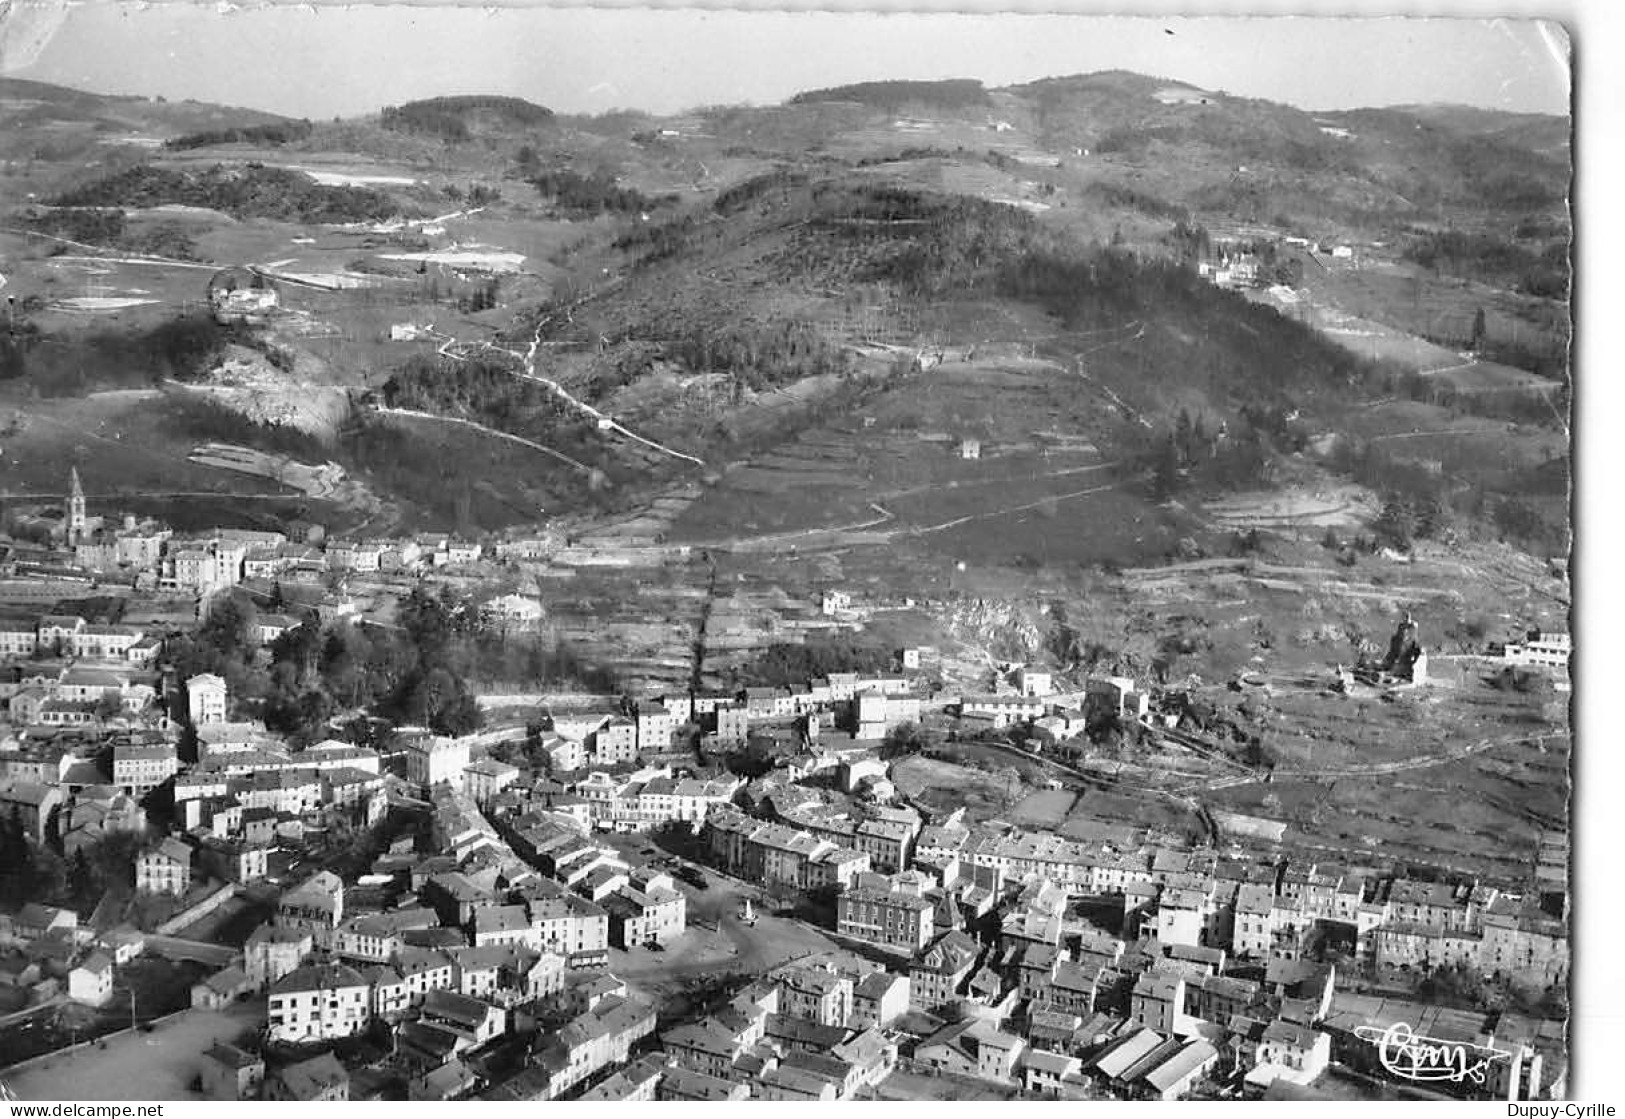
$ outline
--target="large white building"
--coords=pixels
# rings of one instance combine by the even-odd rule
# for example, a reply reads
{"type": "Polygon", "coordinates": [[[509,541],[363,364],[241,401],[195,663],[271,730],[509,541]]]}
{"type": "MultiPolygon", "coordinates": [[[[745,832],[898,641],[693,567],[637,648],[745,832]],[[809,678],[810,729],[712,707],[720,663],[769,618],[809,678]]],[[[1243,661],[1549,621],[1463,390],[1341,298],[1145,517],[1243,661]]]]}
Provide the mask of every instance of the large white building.
{"type": "Polygon", "coordinates": [[[178,759],[175,745],[167,743],[151,744],[118,744],[113,747],[113,784],[133,796],[142,797],[175,775],[178,769],[178,759]]]}
{"type": "Polygon", "coordinates": [[[145,893],[183,895],[188,891],[190,880],[191,848],[179,840],[169,836],[139,855],[135,861],[135,881],[137,890],[145,893]]]}
{"type": "Polygon", "coordinates": [[[272,985],[268,999],[268,1034],[274,1040],[297,1042],[323,1040],[350,1036],[365,1029],[370,1017],[369,983],[355,969],[337,964],[301,966],[272,985]]]}
{"type": "Polygon", "coordinates": [[[1512,664],[1537,666],[1567,671],[1572,653],[1572,641],[1569,633],[1532,631],[1524,643],[1509,643],[1504,646],[1503,658],[1512,664]]]}
{"type": "Polygon", "coordinates": [[[186,682],[186,688],[189,719],[194,726],[226,722],[227,698],[227,685],[223,678],[210,672],[190,677],[186,682]]]}
{"type": "Polygon", "coordinates": [[[464,789],[477,804],[484,804],[515,781],[521,772],[513,766],[488,757],[471,764],[463,771],[464,789]]]}
{"type": "Polygon", "coordinates": [[[461,788],[464,783],[464,772],[470,764],[470,745],[468,740],[438,736],[408,741],[405,749],[407,777],[412,783],[428,788],[443,783],[452,783],[461,788]]]}

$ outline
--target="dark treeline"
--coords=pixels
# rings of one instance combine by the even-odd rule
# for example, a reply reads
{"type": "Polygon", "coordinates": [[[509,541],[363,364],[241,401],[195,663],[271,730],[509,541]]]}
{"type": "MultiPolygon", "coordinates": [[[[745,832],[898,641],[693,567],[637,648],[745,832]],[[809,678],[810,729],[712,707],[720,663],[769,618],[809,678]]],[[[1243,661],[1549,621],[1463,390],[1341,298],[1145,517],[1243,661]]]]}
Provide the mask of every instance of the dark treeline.
{"type": "Polygon", "coordinates": [[[718,330],[693,328],[664,347],[667,356],[683,363],[693,373],[725,373],[737,383],[756,391],[808,377],[843,372],[850,366],[846,351],[830,342],[807,322],[786,319],[774,325],[747,325],[718,330]]]}
{"type": "Polygon", "coordinates": [[[303,222],[345,222],[387,218],[399,212],[399,206],[387,194],[370,188],[320,185],[301,172],[251,163],[238,169],[217,165],[201,171],[185,171],[146,165],[134,167],[67,191],[54,200],[54,205],[70,207],[149,207],[176,204],[217,209],[240,219],[260,217],[303,222]]]}
{"type": "Polygon", "coordinates": [[[691,373],[724,375],[730,379],[737,404],[746,389],[757,392],[812,376],[846,373],[850,368],[849,354],[804,320],[785,320],[769,325],[746,324],[719,328],[679,321],[648,327],[648,332],[662,336],[660,343],[630,343],[595,365],[591,379],[584,388],[588,397],[596,402],[652,371],[657,359],[680,363],[691,373]]]}
{"type": "Polygon", "coordinates": [[[541,194],[552,199],[559,209],[585,215],[609,213],[638,213],[678,204],[677,195],[649,196],[634,189],[620,187],[611,173],[602,169],[588,176],[567,168],[541,171],[527,179],[541,194]]]}
{"type": "Polygon", "coordinates": [[[808,181],[805,172],[782,168],[771,172],[745,180],[719,193],[713,203],[713,207],[717,213],[725,215],[739,212],[752,203],[776,191],[780,193],[782,201],[788,201],[792,190],[804,186],[808,181]]]}
{"type": "MultiPolygon", "coordinates": [[[[639,253],[639,265],[651,265],[676,256],[695,245],[704,235],[719,236],[721,231],[712,223],[708,225],[697,220],[693,212],[674,214],[664,220],[635,223],[617,238],[613,247],[624,251],[639,253]]],[[[712,205],[713,212],[726,216],[737,214],[776,192],[778,204],[788,206],[796,193],[806,186],[807,178],[805,172],[780,169],[743,181],[719,193],[712,205]]]]}
{"type": "Polygon", "coordinates": [[[690,244],[698,224],[690,213],[659,222],[637,223],[614,241],[614,248],[624,251],[640,253],[638,264],[649,265],[676,256],[690,244]]]}
{"type": "MultiPolygon", "coordinates": [[[[861,157],[855,161],[854,166],[861,167],[878,166],[898,162],[905,162],[932,159],[953,159],[957,153],[946,149],[929,146],[917,146],[902,149],[892,154],[880,154],[861,157]]],[[[990,161],[998,153],[989,153],[990,161]]]]}
{"type": "MultiPolygon", "coordinates": [[[[200,260],[196,244],[185,225],[178,222],[143,223],[133,229],[121,208],[86,207],[53,209],[41,212],[27,219],[29,228],[44,234],[84,244],[117,249],[135,254],[191,261],[200,260]]],[[[66,252],[66,246],[57,246],[56,252],[66,252]]]]}
{"type": "Polygon", "coordinates": [[[946,79],[934,81],[897,80],[865,82],[803,92],[792,97],[788,103],[797,105],[824,102],[856,102],[892,112],[911,104],[952,109],[990,105],[990,96],[980,81],[972,79],[946,79]]]}
{"type": "Polygon", "coordinates": [[[820,262],[855,274],[857,280],[891,282],[910,296],[928,297],[983,289],[1001,263],[1030,252],[1040,240],[1036,223],[1023,211],[976,199],[935,196],[887,186],[851,187],[823,184],[812,191],[813,214],[809,224],[824,236],[807,246],[820,262]]]}
{"type": "Polygon", "coordinates": [[[465,678],[476,662],[470,648],[479,631],[475,611],[450,595],[434,596],[419,588],[399,605],[399,628],[341,625],[323,627],[309,621],[276,640],[268,669],[258,657],[253,632],[256,611],[232,598],[219,603],[196,633],[175,643],[170,654],[182,676],[205,670],[226,678],[234,701],[249,711],[258,711],[269,728],[306,743],[323,736],[326,723],[339,713],[366,710],[401,723],[424,726],[443,734],[465,734],[478,727],[481,716],[465,678]]]}
{"type": "Polygon", "coordinates": [[[220,326],[207,314],[180,315],[144,329],[99,329],[93,333],[57,335],[35,329],[19,331],[9,338],[0,361],[0,379],[26,379],[33,390],[44,396],[74,396],[97,388],[146,386],[167,379],[187,381],[199,378],[221,354],[227,342],[241,337],[241,328],[220,326]]]}
{"type": "Polygon", "coordinates": [[[27,219],[30,228],[47,235],[87,244],[109,246],[118,244],[127,233],[128,223],[123,210],[117,207],[83,207],[79,208],[53,209],[40,212],[27,219]]]}
{"type": "Polygon", "coordinates": [[[879,674],[894,668],[892,650],[857,637],[830,637],[803,644],[776,644],[764,650],[749,663],[734,670],[734,681],[737,686],[777,687],[806,684],[810,679],[840,672],[879,674]]]}
{"type": "Polygon", "coordinates": [[[1562,494],[1567,483],[1566,462],[1554,461],[1554,472],[1524,472],[1521,484],[1515,487],[1502,474],[1468,470],[1441,472],[1395,454],[1380,444],[1341,438],[1334,447],[1327,465],[1362,485],[1384,495],[1384,506],[1376,527],[1380,543],[1408,549],[1411,539],[1442,535],[1455,521],[1475,521],[1488,525],[1505,538],[1538,551],[1562,555],[1568,548],[1568,527],[1565,502],[1546,499],[1533,491],[1541,484],[1562,494]]]}
{"type": "Polygon", "coordinates": [[[240,143],[281,145],[300,141],[310,137],[313,127],[309,120],[291,120],[264,124],[193,132],[166,140],[164,147],[171,150],[187,150],[223,144],[240,143]]]}
{"type": "Polygon", "coordinates": [[[1162,502],[1190,488],[1242,489],[1266,484],[1272,479],[1274,453],[1291,449],[1301,436],[1280,423],[1278,413],[1265,409],[1245,409],[1239,430],[1233,433],[1201,414],[1194,416],[1182,409],[1173,428],[1155,435],[1140,456],[1139,469],[1149,472],[1151,497],[1162,502]]]}
{"type": "Polygon", "coordinates": [[[333,453],[322,439],[299,428],[287,425],[261,423],[208,395],[173,393],[165,397],[162,419],[164,427],[182,439],[196,443],[221,442],[253,447],[265,451],[285,454],[306,461],[321,461],[333,453]]]}
{"type": "Polygon", "coordinates": [[[1426,268],[1454,276],[1478,279],[1512,281],[1524,294],[1553,299],[1567,299],[1570,282],[1569,246],[1566,240],[1553,241],[1537,252],[1516,241],[1494,234],[1447,230],[1418,235],[1404,250],[1404,257],[1426,268]]]}
{"type": "Polygon", "coordinates": [[[1131,187],[1100,181],[1092,181],[1086,188],[1086,193],[1111,206],[1133,209],[1152,217],[1183,223],[1191,222],[1191,214],[1187,208],[1131,187]]]}
{"type": "Polygon", "coordinates": [[[550,109],[519,98],[493,95],[463,95],[424,99],[384,108],[381,113],[381,126],[388,130],[436,137],[455,142],[468,140],[472,135],[468,120],[473,113],[493,114],[507,124],[520,127],[536,127],[551,123],[554,115],[550,109]]]}
{"type": "Polygon", "coordinates": [[[474,419],[508,430],[521,421],[534,421],[540,418],[570,419],[575,416],[543,385],[515,376],[506,359],[477,357],[460,361],[420,355],[408,359],[378,390],[385,405],[474,419]]]}

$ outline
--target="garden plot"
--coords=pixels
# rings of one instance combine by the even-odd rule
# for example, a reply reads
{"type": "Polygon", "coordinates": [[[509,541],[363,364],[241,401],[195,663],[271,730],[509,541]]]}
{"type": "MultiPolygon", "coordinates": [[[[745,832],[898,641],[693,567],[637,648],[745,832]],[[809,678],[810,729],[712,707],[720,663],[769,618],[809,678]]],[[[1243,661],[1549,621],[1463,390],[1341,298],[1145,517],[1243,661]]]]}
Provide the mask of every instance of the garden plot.
{"type": "Polygon", "coordinates": [[[1330,488],[1288,489],[1263,493],[1230,495],[1223,499],[1204,503],[1202,508],[1219,526],[1231,529],[1356,528],[1364,525],[1377,514],[1376,502],[1368,491],[1356,486],[1339,486],[1330,488]]]}

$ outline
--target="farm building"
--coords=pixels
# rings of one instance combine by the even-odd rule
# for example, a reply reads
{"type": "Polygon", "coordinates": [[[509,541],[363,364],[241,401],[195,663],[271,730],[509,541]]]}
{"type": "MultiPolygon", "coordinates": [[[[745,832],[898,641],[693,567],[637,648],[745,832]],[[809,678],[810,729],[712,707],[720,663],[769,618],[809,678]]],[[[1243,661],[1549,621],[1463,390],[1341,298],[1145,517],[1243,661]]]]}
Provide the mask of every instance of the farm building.
{"type": "Polygon", "coordinates": [[[207,295],[215,320],[223,325],[263,323],[278,306],[279,300],[278,294],[270,279],[242,265],[223,269],[212,276],[207,287],[207,295]]]}

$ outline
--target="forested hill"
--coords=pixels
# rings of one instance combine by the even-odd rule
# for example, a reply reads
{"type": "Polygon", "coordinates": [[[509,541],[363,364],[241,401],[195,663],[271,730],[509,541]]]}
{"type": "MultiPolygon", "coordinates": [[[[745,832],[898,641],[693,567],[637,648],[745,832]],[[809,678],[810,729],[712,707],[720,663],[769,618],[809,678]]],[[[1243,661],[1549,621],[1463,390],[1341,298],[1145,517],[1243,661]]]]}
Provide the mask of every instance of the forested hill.
{"type": "Polygon", "coordinates": [[[461,95],[431,98],[383,108],[380,121],[384,128],[393,131],[433,136],[452,142],[468,140],[484,131],[534,128],[551,123],[554,115],[551,110],[521,98],[495,95],[461,95]]]}
{"type": "Polygon", "coordinates": [[[948,79],[936,81],[880,81],[859,83],[803,92],[791,98],[790,104],[811,104],[821,102],[853,102],[891,111],[910,105],[928,106],[948,110],[985,106],[990,104],[989,94],[980,81],[969,79],[948,79]]]}

